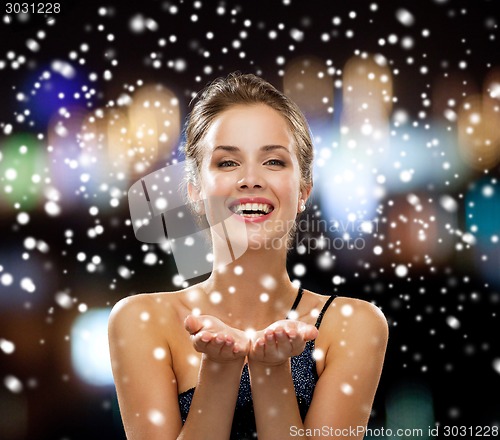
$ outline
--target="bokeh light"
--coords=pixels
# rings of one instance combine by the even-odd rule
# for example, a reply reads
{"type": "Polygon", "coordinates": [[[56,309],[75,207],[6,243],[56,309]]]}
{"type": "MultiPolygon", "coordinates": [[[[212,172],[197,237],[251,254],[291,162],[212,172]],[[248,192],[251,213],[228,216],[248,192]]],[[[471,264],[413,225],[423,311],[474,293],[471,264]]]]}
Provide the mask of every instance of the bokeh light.
{"type": "Polygon", "coordinates": [[[0,160],[0,180],[1,184],[0,199],[0,205],[4,208],[12,208],[16,205],[18,209],[26,210],[30,210],[34,208],[41,202],[46,175],[46,152],[41,141],[31,134],[26,133],[11,136],[0,141],[2,156],[0,160]]]}
{"type": "MultiPolygon", "coordinates": [[[[129,210],[128,189],[140,179],[176,162],[183,136],[182,127],[194,97],[210,80],[236,70],[260,75],[292,97],[309,119],[315,147],[314,188],[287,263],[292,281],[314,291],[364,299],[380,307],[389,321],[390,337],[386,361],[370,420],[370,426],[411,428],[415,425],[499,425],[497,390],[500,382],[498,324],[500,297],[499,261],[500,95],[500,30],[496,2],[482,0],[467,2],[432,0],[415,6],[407,2],[312,2],[282,1],[224,2],[183,1],[126,3],[75,0],[57,17],[4,16],[0,22],[0,232],[0,439],[124,439],[107,357],[106,322],[111,306],[123,297],[143,292],[174,291],[192,282],[179,274],[171,246],[137,241],[129,210]],[[490,391],[494,403],[479,404],[490,391]]],[[[274,288],[275,281],[262,273],[266,290],[274,288]]],[[[272,297],[259,291],[261,301],[270,304],[272,297]]]]}
{"type": "Polygon", "coordinates": [[[466,236],[467,240],[473,245],[476,266],[487,280],[500,288],[500,248],[499,244],[500,238],[500,186],[496,178],[484,178],[471,184],[465,200],[465,212],[466,236]]]}
{"type": "Polygon", "coordinates": [[[98,386],[109,386],[114,384],[111,368],[107,334],[107,325],[110,309],[90,309],[76,319],[72,327],[71,334],[71,356],[73,368],[81,380],[91,385],[98,386]]]}

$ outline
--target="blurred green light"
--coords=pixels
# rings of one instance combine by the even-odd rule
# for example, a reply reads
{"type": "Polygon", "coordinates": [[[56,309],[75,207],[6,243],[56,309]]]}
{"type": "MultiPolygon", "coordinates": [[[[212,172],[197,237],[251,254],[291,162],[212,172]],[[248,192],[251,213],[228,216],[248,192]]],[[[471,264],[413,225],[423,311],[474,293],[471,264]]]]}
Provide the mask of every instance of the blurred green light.
{"type": "Polygon", "coordinates": [[[393,387],[386,399],[386,429],[393,431],[391,438],[424,440],[432,437],[429,430],[433,428],[435,423],[434,416],[433,400],[431,392],[427,385],[423,383],[405,382],[401,382],[393,387]]]}
{"type": "Polygon", "coordinates": [[[46,167],[46,155],[45,150],[42,144],[34,135],[22,133],[9,136],[0,143],[1,158],[0,163],[0,201],[4,201],[3,205],[9,205],[13,206],[19,203],[19,209],[28,210],[33,209],[39,202],[43,195],[42,188],[43,178],[46,167]]]}

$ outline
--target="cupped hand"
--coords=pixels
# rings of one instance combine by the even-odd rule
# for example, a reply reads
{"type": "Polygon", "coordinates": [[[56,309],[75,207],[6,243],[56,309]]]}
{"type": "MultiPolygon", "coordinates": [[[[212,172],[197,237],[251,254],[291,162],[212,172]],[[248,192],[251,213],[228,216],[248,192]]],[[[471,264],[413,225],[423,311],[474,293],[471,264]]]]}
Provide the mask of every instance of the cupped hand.
{"type": "Polygon", "coordinates": [[[273,366],[282,364],[288,361],[290,357],[298,355],[304,350],[306,342],[317,337],[318,331],[315,326],[300,321],[292,320],[281,320],[272,324],[265,329],[257,332],[249,351],[249,361],[258,362],[267,366],[273,366]]]}
{"type": "Polygon", "coordinates": [[[203,353],[211,360],[215,362],[225,362],[243,358],[248,355],[250,345],[250,341],[247,335],[242,331],[229,326],[217,318],[209,315],[199,315],[201,316],[188,315],[184,321],[185,329],[191,334],[191,340],[196,351],[203,353]]]}

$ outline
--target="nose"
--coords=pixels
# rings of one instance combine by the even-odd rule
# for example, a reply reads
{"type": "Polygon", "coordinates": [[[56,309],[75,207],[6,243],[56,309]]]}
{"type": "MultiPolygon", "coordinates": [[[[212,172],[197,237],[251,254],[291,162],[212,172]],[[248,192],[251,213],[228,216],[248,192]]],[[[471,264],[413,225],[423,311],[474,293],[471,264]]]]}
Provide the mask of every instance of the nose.
{"type": "Polygon", "coordinates": [[[243,168],[238,180],[237,183],[239,189],[248,189],[261,188],[265,187],[265,181],[261,173],[255,167],[251,166],[252,167],[248,166],[243,168]]]}

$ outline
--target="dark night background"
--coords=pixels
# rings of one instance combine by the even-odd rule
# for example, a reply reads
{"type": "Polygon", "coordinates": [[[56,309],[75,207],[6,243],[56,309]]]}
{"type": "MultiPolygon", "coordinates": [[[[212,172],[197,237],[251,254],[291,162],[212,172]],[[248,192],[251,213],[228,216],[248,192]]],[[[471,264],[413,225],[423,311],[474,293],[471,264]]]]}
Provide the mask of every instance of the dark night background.
{"type": "MultiPolygon", "coordinates": [[[[409,435],[403,438],[429,438],[427,427],[466,426],[479,436],[493,433],[490,427],[500,425],[500,363],[498,311],[500,298],[500,184],[500,65],[499,4],[496,0],[348,1],[155,1],[132,2],[63,0],[54,20],[34,14],[26,18],[0,12],[0,385],[0,439],[125,439],[112,383],[91,384],[79,375],[72,357],[76,321],[94,310],[108,311],[120,298],[137,293],[177,289],[174,258],[155,245],[138,242],[129,221],[127,190],[137,178],[162,167],[175,155],[180,135],[140,171],[134,170],[122,177],[101,157],[86,170],[75,133],[51,147],[57,121],[65,118],[63,108],[71,114],[66,121],[115,105],[120,96],[159,83],[178,98],[180,124],[188,113],[191,96],[211,80],[234,70],[259,74],[282,90],[288,67],[294,60],[311,58],[331,69],[333,113],[309,120],[314,135],[321,134],[320,148],[332,150],[332,169],[328,163],[315,174],[315,197],[307,213],[332,220],[336,186],[323,183],[343,165],[341,124],[347,107],[342,90],[345,63],[361,54],[382,54],[392,75],[392,109],[388,117],[392,150],[391,162],[401,161],[415,176],[409,181],[389,167],[379,164],[386,175],[384,191],[365,212],[366,218],[378,220],[376,230],[362,236],[364,249],[336,249],[323,265],[324,251],[290,252],[290,275],[308,289],[327,294],[333,292],[372,301],[382,309],[390,323],[390,338],[385,365],[369,426],[373,428],[423,428],[423,435],[409,435]],[[461,109],[472,96],[482,96],[484,124],[477,127],[477,139],[490,141],[483,153],[460,154],[461,109]],[[434,216],[425,240],[418,241],[419,223],[434,216]],[[451,169],[435,167],[443,155],[450,157],[451,169]],[[72,75],[61,74],[60,65],[70,66],[72,75]],[[90,175],[88,186],[79,174],[90,175]],[[433,151],[427,143],[439,139],[433,151]],[[28,145],[28,153],[21,153],[20,146],[28,145]]],[[[367,168],[365,174],[381,175],[367,168]]]]}

